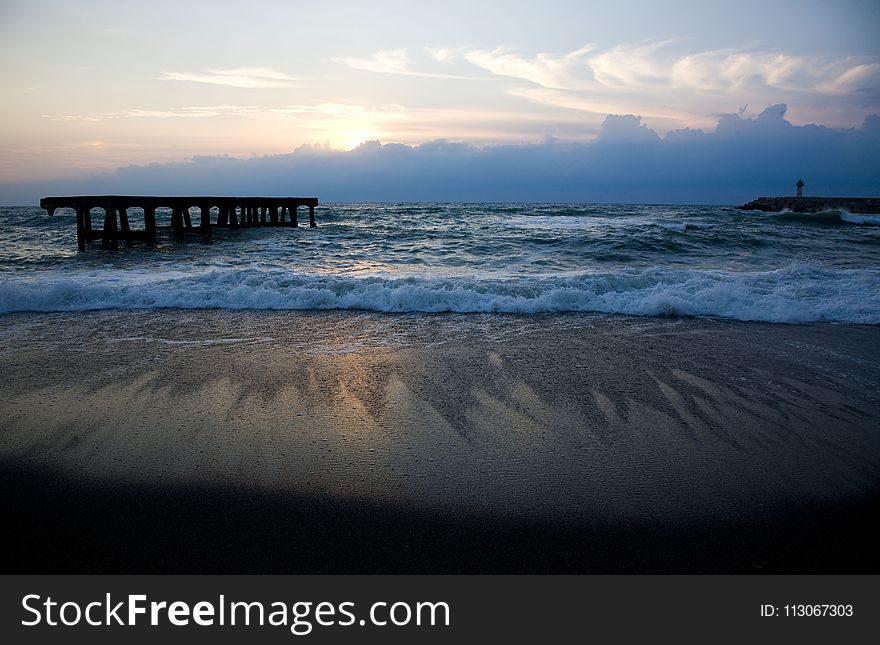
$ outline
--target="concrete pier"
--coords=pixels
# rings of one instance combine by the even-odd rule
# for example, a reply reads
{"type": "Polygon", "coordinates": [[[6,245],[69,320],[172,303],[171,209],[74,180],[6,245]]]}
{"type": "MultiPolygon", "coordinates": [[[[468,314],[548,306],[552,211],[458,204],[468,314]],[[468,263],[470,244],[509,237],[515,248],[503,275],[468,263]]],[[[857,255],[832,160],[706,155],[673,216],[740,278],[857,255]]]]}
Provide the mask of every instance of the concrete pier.
{"type": "Polygon", "coordinates": [[[738,207],[741,210],[758,210],[768,212],[779,212],[785,210],[789,210],[793,212],[821,212],[831,210],[843,210],[853,213],[880,213],[880,198],[821,197],[815,196],[789,196],[787,197],[762,197],[758,198],[738,207]]]}
{"type": "Polygon", "coordinates": [[[171,227],[180,241],[187,231],[209,234],[212,227],[242,227],[265,226],[299,227],[298,207],[308,207],[310,227],[316,227],[315,210],[319,200],[315,197],[222,197],[200,196],[173,197],[100,195],[96,196],[79,196],[45,197],[40,200],[40,207],[46,210],[51,217],[58,208],[70,208],[76,212],[78,249],[83,252],[89,242],[101,240],[103,248],[118,248],[120,240],[130,247],[136,239],[155,246],[157,236],[156,211],[160,208],[171,209],[171,227]],[[131,226],[129,209],[143,209],[143,228],[134,230],[131,226]],[[103,229],[92,229],[92,209],[103,211],[104,220],[103,229]],[[193,226],[192,209],[198,210],[198,226],[193,226]]]}

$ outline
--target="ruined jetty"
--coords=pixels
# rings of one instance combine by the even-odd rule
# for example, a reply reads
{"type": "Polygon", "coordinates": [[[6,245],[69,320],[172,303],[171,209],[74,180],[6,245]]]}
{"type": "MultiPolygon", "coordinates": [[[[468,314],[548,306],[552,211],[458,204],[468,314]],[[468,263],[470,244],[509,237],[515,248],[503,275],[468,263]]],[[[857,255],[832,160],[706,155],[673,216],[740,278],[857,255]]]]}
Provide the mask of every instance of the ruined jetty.
{"type": "Polygon", "coordinates": [[[310,227],[316,227],[315,210],[319,200],[315,197],[228,197],[194,196],[181,197],[100,195],[96,196],[79,196],[45,197],[40,200],[40,206],[51,216],[60,208],[74,209],[76,216],[78,249],[83,252],[89,242],[100,240],[103,248],[118,248],[120,240],[130,247],[137,239],[154,247],[157,237],[156,213],[158,209],[167,209],[170,213],[170,227],[180,242],[186,232],[209,234],[212,227],[234,228],[264,226],[299,227],[298,207],[308,207],[310,227]],[[103,217],[103,228],[93,228],[92,216],[103,217]],[[132,227],[132,219],[142,215],[143,225],[140,229],[132,227]],[[192,214],[198,215],[198,226],[193,226],[192,214]]]}
{"type": "Polygon", "coordinates": [[[853,213],[880,213],[880,198],[823,197],[813,196],[790,196],[786,197],[762,197],[758,198],[738,207],[741,210],[758,210],[766,212],[778,212],[786,210],[797,212],[813,213],[834,210],[843,210],[853,213]]]}

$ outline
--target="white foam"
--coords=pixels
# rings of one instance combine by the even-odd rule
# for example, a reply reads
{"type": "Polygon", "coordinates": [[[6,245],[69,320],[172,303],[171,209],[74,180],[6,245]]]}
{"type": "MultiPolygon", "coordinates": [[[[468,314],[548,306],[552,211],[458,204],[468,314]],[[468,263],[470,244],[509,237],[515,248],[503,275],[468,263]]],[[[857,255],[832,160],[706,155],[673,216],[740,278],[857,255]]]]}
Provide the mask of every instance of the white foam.
{"type": "Polygon", "coordinates": [[[352,309],[387,312],[504,312],[508,313],[597,312],[643,315],[717,316],[745,320],[780,322],[830,321],[880,324],[880,269],[831,269],[796,263],[774,271],[754,272],[709,271],[663,268],[625,269],[615,273],[585,273],[554,276],[518,276],[505,278],[482,276],[427,277],[421,276],[398,277],[319,275],[303,275],[279,269],[224,267],[198,272],[155,272],[149,281],[143,271],[113,270],[78,272],[56,270],[6,275],[0,285],[0,312],[31,311],[74,311],[96,309],[203,308],[246,309],[352,309]]]}
{"type": "Polygon", "coordinates": [[[655,225],[665,229],[683,233],[688,230],[705,229],[713,228],[714,225],[706,223],[688,222],[656,222],[655,225]]]}
{"type": "Polygon", "coordinates": [[[510,217],[503,222],[504,227],[518,229],[535,229],[543,231],[555,229],[570,230],[585,230],[613,225],[615,222],[614,218],[591,216],[531,215],[510,217]]]}
{"type": "Polygon", "coordinates": [[[854,224],[865,225],[873,225],[880,226],[880,215],[872,215],[856,214],[845,211],[840,211],[840,217],[843,221],[854,224]]]}

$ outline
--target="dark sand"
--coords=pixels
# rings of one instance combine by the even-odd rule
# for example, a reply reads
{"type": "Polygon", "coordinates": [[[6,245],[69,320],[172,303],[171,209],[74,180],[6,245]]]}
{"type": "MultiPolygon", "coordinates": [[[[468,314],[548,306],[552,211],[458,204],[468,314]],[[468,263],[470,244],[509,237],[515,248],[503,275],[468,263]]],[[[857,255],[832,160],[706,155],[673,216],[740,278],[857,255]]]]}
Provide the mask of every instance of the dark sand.
{"type": "Polygon", "coordinates": [[[3,552],[3,572],[514,573],[660,572],[878,573],[875,523],[880,495],[880,327],[832,325],[792,325],[598,316],[396,315],[329,312],[131,311],[0,316],[0,478],[3,484],[3,527],[10,544],[3,552]]]}

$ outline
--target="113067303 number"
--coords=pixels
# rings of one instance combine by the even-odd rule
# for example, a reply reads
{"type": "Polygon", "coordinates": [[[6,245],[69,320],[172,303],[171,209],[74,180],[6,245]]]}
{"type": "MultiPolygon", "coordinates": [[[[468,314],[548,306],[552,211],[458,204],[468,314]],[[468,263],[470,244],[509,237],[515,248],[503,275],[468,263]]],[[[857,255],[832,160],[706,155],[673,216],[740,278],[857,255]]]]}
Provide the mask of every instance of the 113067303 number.
{"type": "Polygon", "coordinates": [[[852,604],[787,604],[780,607],[766,604],[761,606],[761,617],[768,617],[780,616],[789,617],[852,617],[854,613],[854,609],[852,604]]]}

